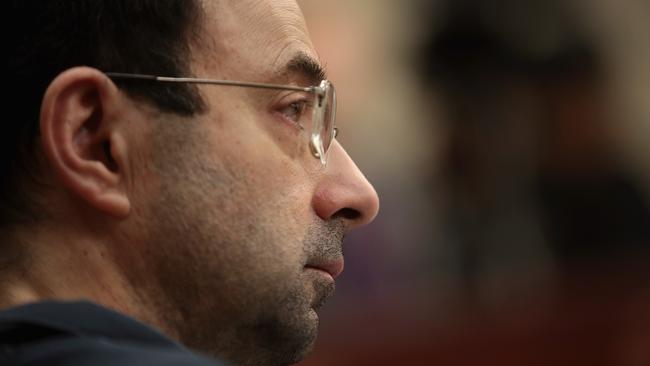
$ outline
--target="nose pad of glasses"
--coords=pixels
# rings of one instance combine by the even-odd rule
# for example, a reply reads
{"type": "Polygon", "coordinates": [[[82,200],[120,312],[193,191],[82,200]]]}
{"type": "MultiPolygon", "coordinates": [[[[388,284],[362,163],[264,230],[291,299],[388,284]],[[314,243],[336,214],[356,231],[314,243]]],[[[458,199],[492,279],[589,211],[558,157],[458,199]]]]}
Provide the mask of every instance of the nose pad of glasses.
{"type": "Polygon", "coordinates": [[[312,137],[309,145],[310,145],[311,152],[314,157],[319,159],[322,165],[325,166],[327,162],[326,155],[324,151],[324,148],[323,143],[319,135],[312,135],[312,137]]]}

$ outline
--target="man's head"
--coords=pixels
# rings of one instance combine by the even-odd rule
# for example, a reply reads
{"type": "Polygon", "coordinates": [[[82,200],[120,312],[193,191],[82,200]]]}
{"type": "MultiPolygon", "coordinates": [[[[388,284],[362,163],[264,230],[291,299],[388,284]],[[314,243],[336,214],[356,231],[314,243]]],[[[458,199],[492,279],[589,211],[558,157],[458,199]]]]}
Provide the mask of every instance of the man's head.
{"type": "Polygon", "coordinates": [[[126,72],[178,77],[187,76],[300,86],[317,85],[323,75],[299,9],[294,1],[261,0],[185,1],[122,1],[76,0],[59,6],[47,1],[11,1],[16,20],[26,21],[23,35],[13,43],[9,67],[18,91],[11,101],[11,131],[24,138],[2,154],[13,158],[3,161],[2,228],[13,240],[7,251],[20,260],[20,268],[31,273],[26,279],[9,278],[30,289],[23,298],[89,298],[133,315],[159,327],[191,347],[242,364],[279,364],[299,361],[312,346],[317,330],[316,310],[334,290],[334,278],[342,268],[342,241],[346,231],[373,220],[379,206],[375,192],[336,140],[330,148],[328,165],[323,166],[310,150],[308,133],[295,124],[306,94],[293,91],[207,85],[170,84],[109,78],[104,72],[126,72]]]}
{"type": "MultiPolygon", "coordinates": [[[[0,209],[0,225],[29,222],[41,215],[27,204],[31,197],[23,188],[26,176],[33,176],[35,161],[34,150],[36,146],[41,102],[46,88],[57,75],[70,67],[86,65],[102,70],[118,70],[164,74],[186,74],[190,72],[190,43],[197,38],[203,10],[197,1],[169,1],[139,0],[111,2],[74,0],[63,2],[10,0],[7,19],[11,24],[11,34],[7,33],[3,39],[8,56],[4,58],[6,74],[5,78],[11,98],[5,105],[0,163],[1,171],[0,194],[2,198],[0,209]]],[[[192,115],[205,108],[196,90],[186,85],[163,85],[129,84],[121,86],[130,96],[148,101],[160,110],[181,115],[192,115]]]]}

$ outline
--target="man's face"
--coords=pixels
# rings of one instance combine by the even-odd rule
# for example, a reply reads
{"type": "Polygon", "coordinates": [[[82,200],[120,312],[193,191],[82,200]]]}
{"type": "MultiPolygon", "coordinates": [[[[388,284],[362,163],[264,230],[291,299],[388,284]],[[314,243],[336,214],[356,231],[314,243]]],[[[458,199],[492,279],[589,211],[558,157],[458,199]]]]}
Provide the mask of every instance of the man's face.
{"type": "MultiPolygon", "coordinates": [[[[208,113],[190,120],[178,118],[152,121],[153,139],[149,180],[139,198],[138,220],[142,238],[141,261],[132,266],[149,276],[132,275],[141,290],[142,301],[163,315],[165,322],[177,330],[180,339],[187,345],[239,364],[286,364],[299,361],[311,349],[317,333],[318,319],[316,311],[334,290],[333,278],[342,268],[342,241],[346,231],[374,219],[378,205],[376,193],[337,142],[333,143],[326,168],[311,154],[306,133],[290,122],[295,110],[291,103],[302,96],[293,92],[217,86],[201,86],[200,90],[210,108],[208,113]]],[[[294,1],[263,0],[233,0],[207,3],[203,46],[194,49],[193,73],[201,77],[309,86],[319,81],[297,59],[318,59],[309,39],[301,12],[294,1]]]]}

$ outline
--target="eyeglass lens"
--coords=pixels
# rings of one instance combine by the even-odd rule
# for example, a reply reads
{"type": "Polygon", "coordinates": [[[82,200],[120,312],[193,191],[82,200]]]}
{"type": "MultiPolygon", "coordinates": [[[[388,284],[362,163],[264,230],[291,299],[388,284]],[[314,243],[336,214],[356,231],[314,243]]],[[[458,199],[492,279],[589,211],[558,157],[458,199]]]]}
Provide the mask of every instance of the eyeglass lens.
{"type": "Polygon", "coordinates": [[[320,86],[323,90],[323,94],[316,94],[317,101],[314,112],[312,138],[312,143],[314,150],[314,154],[320,159],[322,164],[326,165],[329,148],[334,137],[334,128],[336,109],[336,99],[335,90],[331,83],[324,81],[320,86]]]}

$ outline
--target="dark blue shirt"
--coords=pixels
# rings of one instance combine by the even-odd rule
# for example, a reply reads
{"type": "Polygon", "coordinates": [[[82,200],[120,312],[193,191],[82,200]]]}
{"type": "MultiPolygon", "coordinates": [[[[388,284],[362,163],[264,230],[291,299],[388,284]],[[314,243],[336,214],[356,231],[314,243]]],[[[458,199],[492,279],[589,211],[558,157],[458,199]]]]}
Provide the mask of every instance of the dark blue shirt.
{"type": "Polygon", "coordinates": [[[118,313],[88,302],[41,302],[0,311],[0,365],[5,366],[78,366],[82,365],[103,366],[154,366],[218,366],[223,364],[194,353],[155,330],[137,321],[118,313]]]}

